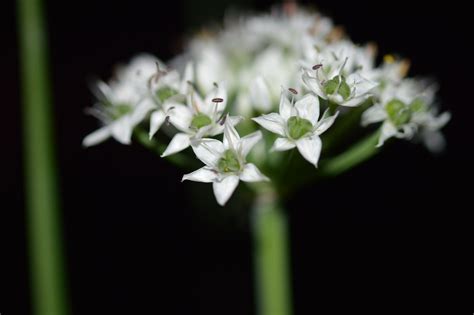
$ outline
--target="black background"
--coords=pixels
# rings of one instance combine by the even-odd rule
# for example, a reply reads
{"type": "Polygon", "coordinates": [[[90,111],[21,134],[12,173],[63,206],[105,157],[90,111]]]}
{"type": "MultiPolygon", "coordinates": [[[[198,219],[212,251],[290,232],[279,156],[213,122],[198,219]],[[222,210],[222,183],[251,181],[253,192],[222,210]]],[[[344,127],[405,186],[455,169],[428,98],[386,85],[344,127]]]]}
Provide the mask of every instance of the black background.
{"type": "MultiPolygon", "coordinates": [[[[64,232],[74,314],[255,314],[248,212],[235,203],[223,209],[212,204],[211,187],[205,185],[196,193],[190,188],[198,184],[180,183],[182,172],[138,145],[124,146],[113,141],[88,149],[81,148],[81,139],[98,125],[82,111],[94,102],[86,81],[92,77],[108,78],[116,62],[125,62],[137,52],[151,52],[165,60],[177,53],[191,28],[219,20],[227,6],[264,10],[270,7],[271,1],[169,1],[87,1],[47,1],[47,8],[61,195],[64,214],[64,232]]],[[[331,313],[345,307],[353,311],[373,309],[378,301],[385,305],[379,311],[385,313],[397,309],[407,314],[413,310],[446,307],[452,314],[472,297],[471,265],[472,211],[472,111],[474,90],[471,41],[473,37],[470,10],[453,1],[439,4],[410,1],[317,1],[318,7],[344,26],[355,42],[377,41],[381,53],[395,52],[412,59],[411,74],[435,76],[441,87],[439,95],[444,107],[453,113],[453,119],[445,129],[449,147],[442,156],[432,156],[423,147],[400,141],[388,147],[374,159],[335,180],[303,189],[286,204],[290,218],[295,314],[331,313]]],[[[14,4],[7,3],[2,13],[1,104],[1,149],[0,272],[0,314],[28,314],[30,310],[23,206],[18,64],[14,4]]]]}

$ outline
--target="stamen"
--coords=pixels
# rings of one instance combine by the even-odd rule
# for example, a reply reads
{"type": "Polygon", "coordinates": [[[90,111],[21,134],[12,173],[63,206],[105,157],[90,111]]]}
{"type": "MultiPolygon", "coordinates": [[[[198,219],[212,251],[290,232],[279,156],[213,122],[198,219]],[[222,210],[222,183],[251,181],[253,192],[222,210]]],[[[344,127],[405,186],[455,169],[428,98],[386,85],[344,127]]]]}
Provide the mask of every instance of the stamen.
{"type": "Polygon", "coordinates": [[[292,94],[297,95],[298,94],[297,90],[293,88],[290,88],[288,89],[292,94]]]}
{"type": "Polygon", "coordinates": [[[165,119],[165,123],[168,127],[170,124],[170,116],[166,116],[165,119]]]}
{"type": "Polygon", "coordinates": [[[223,115],[218,121],[219,125],[221,125],[221,126],[225,124],[227,117],[227,115],[223,115]]]}

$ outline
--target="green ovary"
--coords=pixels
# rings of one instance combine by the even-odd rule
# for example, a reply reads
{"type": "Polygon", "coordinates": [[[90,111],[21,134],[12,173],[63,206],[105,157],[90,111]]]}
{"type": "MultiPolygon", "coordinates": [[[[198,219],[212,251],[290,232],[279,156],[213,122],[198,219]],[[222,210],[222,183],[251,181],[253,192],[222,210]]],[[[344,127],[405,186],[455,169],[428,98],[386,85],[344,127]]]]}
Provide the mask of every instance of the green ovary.
{"type": "Polygon", "coordinates": [[[156,93],[157,98],[162,102],[178,93],[177,92],[177,91],[172,88],[168,87],[164,87],[157,90],[156,93]]]}
{"type": "Polygon", "coordinates": [[[191,122],[191,127],[195,129],[199,129],[206,126],[210,125],[212,122],[211,118],[208,116],[204,114],[200,113],[197,113],[193,118],[191,122]]]}
{"type": "Polygon", "coordinates": [[[289,135],[292,139],[296,140],[311,132],[312,132],[313,127],[312,123],[308,120],[297,116],[293,116],[289,118],[287,123],[289,135]]]}
{"type": "Polygon", "coordinates": [[[219,160],[218,163],[218,167],[219,171],[227,173],[232,172],[236,172],[240,171],[241,166],[239,161],[236,155],[232,150],[229,149],[224,152],[222,156],[219,160]]]}
{"type": "Polygon", "coordinates": [[[412,114],[409,107],[404,103],[398,99],[394,99],[386,104],[386,111],[390,120],[395,126],[399,127],[409,122],[412,114]]]}
{"type": "Polygon", "coordinates": [[[332,95],[336,93],[342,96],[344,100],[348,99],[351,93],[350,87],[349,86],[346,82],[345,78],[341,76],[337,76],[332,79],[326,82],[324,86],[325,93],[328,95],[332,95]]]}
{"type": "Polygon", "coordinates": [[[118,105],[113,105],[111,111],[113,119],[117,119],[122,117],[130,113],[132,110],[131,106],[125,104],[122,104],[118,105]]]}

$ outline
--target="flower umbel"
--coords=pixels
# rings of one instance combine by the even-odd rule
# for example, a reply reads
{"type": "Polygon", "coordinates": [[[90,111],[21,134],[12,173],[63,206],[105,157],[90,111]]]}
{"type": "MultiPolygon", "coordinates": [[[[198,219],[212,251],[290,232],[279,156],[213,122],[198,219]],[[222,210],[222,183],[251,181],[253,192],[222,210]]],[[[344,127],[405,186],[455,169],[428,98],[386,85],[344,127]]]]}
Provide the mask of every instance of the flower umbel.
{"type": "Polygon", "coordinates": [[[430,151],[439,152],[446,146],[441,130],[450,119],[450,112],[439,113],[434,84],[424,79],[407,77],[410,63],[407,59],[388,54],[378,63],[376,43],[361,45],[352,42],[340,27],[335,27],[330,19],[320,14],[299,8],[295,3],[291,2],[264,14],[256,16],[228,16],[222,30],[204,31],[190,40],[184,52],[165,64],[151,55],[140,55],[118,70],[111,81],[97,83],[94,88],[99,102],[88,111],[102,122],[102,127],[84,138],[83,146],[92,146],[111,137],[124,144],[130,144],[133,133],[138,141],[180,167],[191,167],[196,157],[206,165],[202,168],[184,176],[182,180],[189,180],[213,183],[216,199],[221,206],[227,202],[240,181],[249,182],[269,180],[259,170],[256,165],[274,180],[264,185],[249,185],[257,195],[270,188],[284,195],[308,179],[340,174],[373,155],[390,137],[423,142],[430,151]],[[316,170],[300,159],[289,161],[279,152],[297,148],[304,159],[320,169],[316,170]],[[360,120],[362,127],[380,122],[381,127],[374,132],[370,130],[358,130],[360,120]],[[323,161],[319,164],[323,143],[325,148],[323,161]],[[259,132],[262,127],[278,136],[259,132]],[[224,132],[223,142],[215,139],[224,132]],[[297,173],[309,168],[304,177],[297,173]],[[236,128],[247,136],[240,138],[236,128]],[[320,136],[330,128],[330,134],[320,136]],[[293,88],[281,90],[282,85],[293,88]],[[287,168],[293,168],[288,174],[286,182],[287,168]]]}

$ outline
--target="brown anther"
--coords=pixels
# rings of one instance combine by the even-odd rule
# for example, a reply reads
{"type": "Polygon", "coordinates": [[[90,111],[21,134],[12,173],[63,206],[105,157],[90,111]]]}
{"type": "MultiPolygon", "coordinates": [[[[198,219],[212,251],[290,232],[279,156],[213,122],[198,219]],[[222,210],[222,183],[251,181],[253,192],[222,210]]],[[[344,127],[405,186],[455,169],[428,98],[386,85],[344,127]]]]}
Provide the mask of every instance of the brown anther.
{"type": "Polygon", "coordinates": [[[214,103],[220,103],[224,101],[222,98],[213,98],[212,101],[214,103]]]}
{"type": "Polygon", "coordinates": [[[297,90],[293,88],[290,88],[288,89],[292,94],[297,95],[298,94],[297,90]]]}
{"type": "Polygon", "coordinates": [[[225,121],[226,121],[227,115],[222,116],[219,120],[219,123],[221,126],[224,125],[225,121]]]}
{"type": "Polygon", "coordinates": [[[312,67],[313,70],[317,70],[321,68],[323,65],[321,64],[317,64],[312,67]]]}

